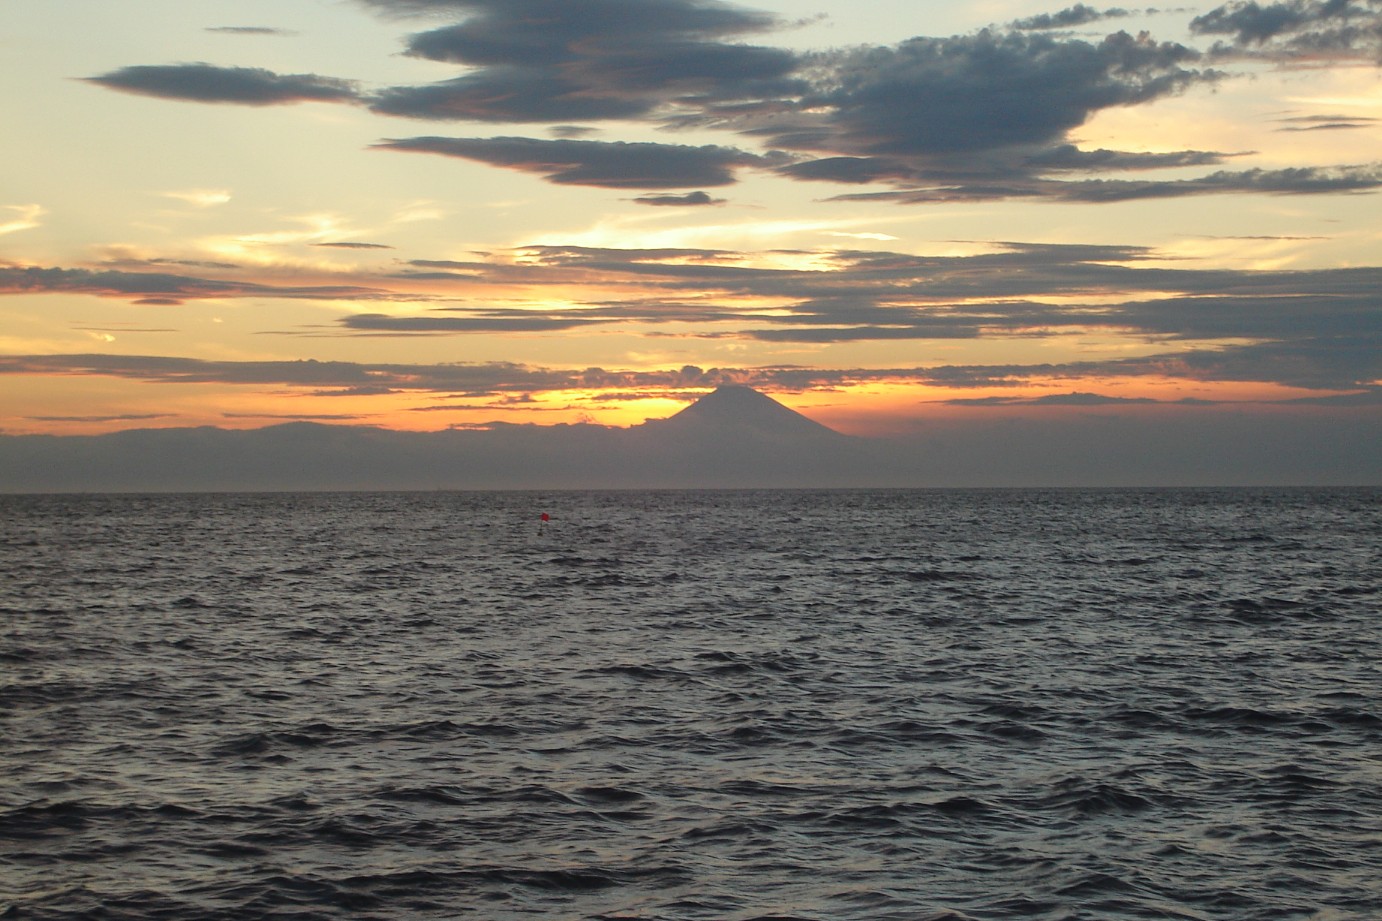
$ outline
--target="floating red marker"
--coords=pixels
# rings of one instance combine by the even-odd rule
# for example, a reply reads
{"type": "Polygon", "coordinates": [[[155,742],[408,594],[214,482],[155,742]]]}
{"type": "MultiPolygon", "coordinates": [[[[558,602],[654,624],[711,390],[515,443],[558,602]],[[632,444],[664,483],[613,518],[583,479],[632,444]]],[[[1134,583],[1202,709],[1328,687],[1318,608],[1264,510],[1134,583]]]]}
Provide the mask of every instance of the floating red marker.
{"type": "Polygon", "coordinates": [[[541,514],[541,521],[546,522],[550,521],[550,517],[549,514],[545,512],[541,514]]]}

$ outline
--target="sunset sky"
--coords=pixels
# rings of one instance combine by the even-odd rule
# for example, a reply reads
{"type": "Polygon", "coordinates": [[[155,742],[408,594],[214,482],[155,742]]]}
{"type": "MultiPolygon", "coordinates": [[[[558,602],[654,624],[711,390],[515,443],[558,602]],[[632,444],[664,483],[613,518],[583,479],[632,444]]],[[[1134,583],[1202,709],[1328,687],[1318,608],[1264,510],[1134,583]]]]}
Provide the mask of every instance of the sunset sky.
{"type": "Polygon", "coordinates": [[[425,431],[502,422],[632,424],[669,415],[721,382],[746,383],[845,433],[908,434],[970,418],[1101,411],[1152,416],[1329,414],[1377,425],[1382,391],[1382,0],[1107,8],[1013,0],[777,0],[746,6],[691,0],[7,0],[0,44],[5,170],[0,195],[0,434],[92,434],[123,429],[207,425],[243,429],[302,419],[425,431]]]}

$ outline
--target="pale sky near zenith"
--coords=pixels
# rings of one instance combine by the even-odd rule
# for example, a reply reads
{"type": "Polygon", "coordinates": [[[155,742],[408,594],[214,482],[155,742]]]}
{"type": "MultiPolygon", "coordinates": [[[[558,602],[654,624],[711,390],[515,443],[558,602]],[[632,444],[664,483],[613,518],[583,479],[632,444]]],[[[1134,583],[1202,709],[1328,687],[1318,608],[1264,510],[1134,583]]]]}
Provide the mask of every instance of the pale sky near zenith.
{"type": "Polygon", "coordinates": [[[201,425],[243,429],[302,419],[425,431],[493,422],[630,424],[668,415],[721,382],[748,383],[841,432],[921,435],[934,426],[1065,420],[1094,413],[1211,427],[1216,414],[1259,415],[1280,431],[1296,416],[1378,427],[1382,388],[1382,0],[1204,3],[1165,9],[1016,2],[611,0],[7,0],[0,43],[5,173],[0,192],[0,434],[67,434],[201,425]]]}

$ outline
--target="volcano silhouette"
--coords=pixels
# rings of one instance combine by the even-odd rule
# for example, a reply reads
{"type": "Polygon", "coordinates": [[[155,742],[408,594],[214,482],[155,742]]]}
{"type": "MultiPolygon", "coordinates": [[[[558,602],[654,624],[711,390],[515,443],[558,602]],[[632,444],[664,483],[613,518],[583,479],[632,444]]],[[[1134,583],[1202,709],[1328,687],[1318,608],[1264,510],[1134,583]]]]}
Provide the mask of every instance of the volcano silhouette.
{"type": "Polygon", "coordinates": [[[659,424],[662,432],[667,434],[792,440],[829,438],[840,439],[839,433],[787,407],[773,399],[747,386],[724,385],[659,424]]]}
{"type": "Polygon", "coordinates": [[[749,387],[728,385],[720,387],[669,418],[649,421],[628,430],[630,470],[643,470],[645,480],[700,485],[740,487],[804,486],[838,479],[838,471],[853,469],[858,440],[832,430],[749,387]]]}

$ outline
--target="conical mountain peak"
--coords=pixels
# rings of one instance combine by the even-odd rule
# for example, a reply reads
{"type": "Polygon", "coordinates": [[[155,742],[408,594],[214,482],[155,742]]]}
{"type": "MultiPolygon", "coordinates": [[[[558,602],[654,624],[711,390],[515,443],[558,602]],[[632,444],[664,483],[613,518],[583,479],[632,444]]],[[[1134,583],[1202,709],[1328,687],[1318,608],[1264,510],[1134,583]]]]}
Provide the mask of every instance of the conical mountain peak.
{"type": "Polygon", "coordinates": [[[814,421],[750,387],[738,385],[724,385],[709,393],[665,421],[666,425],[677,429],[714,430],[734,431],[768,436],[839,435],[831,429],[814,421]]]}

